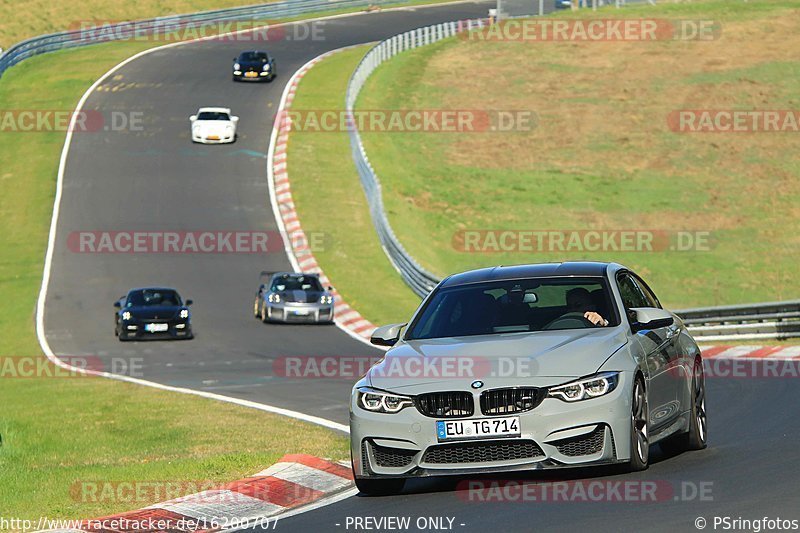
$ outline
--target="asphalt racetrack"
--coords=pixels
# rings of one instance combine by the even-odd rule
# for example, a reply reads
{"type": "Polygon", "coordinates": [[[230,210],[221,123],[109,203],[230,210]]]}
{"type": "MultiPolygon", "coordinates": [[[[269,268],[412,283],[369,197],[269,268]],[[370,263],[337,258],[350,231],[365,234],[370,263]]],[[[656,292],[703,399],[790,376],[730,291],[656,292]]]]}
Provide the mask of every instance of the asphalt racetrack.
{"type": "MultiPolygon", "coordinates": [[[[234,84],[230,78],[231,59],[241,50],[260,46],[234,41],[203,41],[160,50],[128,63],[89,96],[85,110],[142,112],[144,131],[107,131],[74,135],[68,157],[45,318],[45,334],[56,355],[96,355],[112,371],[114,360],[136,362],[135,376],[165,384],[213,392],[299,411],[347,424],[350,380],[287,379],[274,375],[274,363],[284,356],[333,355],[376,356],[381,353],[332,326],[264,325],[252,317],[252,300],[261,270],[290,270],[289,260],[279,248],[268,254],[78,254],[68,242],[70,233],[92,231],[277,231],[269,200],[265,163],[274,113],[288,78],[307,61],[330,49],[378,40],[412,28],[445,21],[486,16],[489,3],[461,4],[341,17],[324,22],[320,40],[275,40],[266,46],[277,59],[279,76],[272,84],[234,84]],[[171,285],[196,302],[192,308],[196,337],[193,341],[119,343],[113,334],[112,302],[133,286],[171,285]],[[188,118],[199,106],[229,106],[241,119],[236,144],[203,147],[189,142],[188,118]]],[[[463,477],[409,482],[404,494],[392,497],[355,497],[278,522],[282,531],[537,531],[626,530],[696,531],[700,516],[711,531],[715,515],[749,519],[797,517],[797,452],[800,423],[783,413],[800,403],[800,392],[793,378],[738,379],[708,377],[709,449],[665,458],[654,445],[651,469],[638,474],[577,470],[559,474],[513,475],[499,481],[530,485],[551,480],[572,482],[565,497],[546,497],[539,491],[471,494],[463,477]],[[657,489],[655,501],[616,501],[613,496],[619,481],[657,489]],[[590,501],[574,488],[576,483],[592,483],[600,501],[590,501]],[[409,517],[406,529],[380,519],[409,517]]]]}

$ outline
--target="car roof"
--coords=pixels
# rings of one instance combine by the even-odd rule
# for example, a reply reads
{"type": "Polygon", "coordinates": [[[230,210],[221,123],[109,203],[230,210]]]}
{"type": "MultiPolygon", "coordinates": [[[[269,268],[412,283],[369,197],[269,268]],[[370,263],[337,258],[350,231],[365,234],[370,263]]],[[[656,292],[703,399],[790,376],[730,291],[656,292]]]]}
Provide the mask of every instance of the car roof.
{"type": "Polygon", "coordinates": [[[168,287],[140,287],[138,288],[133,288],[128,291],[129,294],[133,292],[141,291],[145,290],[152,291],[173,291],[177,293],[178,292],[176,289],[168,287]]]}
{"type": "Polygon", "coordinates": [[[294,276],[315,277],[319,277],[319,274],[315,273],[295,272],[276,272],[271,276],[276,277],[285,275],[288,276],[294,276]]]}
{"type": "Polygon", "coordinates": [[[581,276],[592,277],[605,277],[610,265],[614,271],[622,266],[612,263],[585,261],[573,261],[569,262],[530,264],[507,266],[498,266],[474,270],[452,275],[447,278],[441,283],[440,287],[448,287],[481,282],[528,278],[551,277],[581,276]]]}
{"type": "Polygon", "coordinates": [[[204,112],[221,112],[230,114],[231,113],[231,109],[230,108],[218,107],[202,107],[198,109],[198,114],[204,112]]]}

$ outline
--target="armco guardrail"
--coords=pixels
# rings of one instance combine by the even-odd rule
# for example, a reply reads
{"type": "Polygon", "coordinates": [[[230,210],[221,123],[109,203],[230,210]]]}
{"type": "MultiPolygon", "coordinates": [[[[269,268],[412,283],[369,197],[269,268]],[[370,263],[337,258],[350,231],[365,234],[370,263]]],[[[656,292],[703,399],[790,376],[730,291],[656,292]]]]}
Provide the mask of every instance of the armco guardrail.
{"type": "Polygon", "coordinates": [[[800,300],[689,309],[676,311],[697,341],[751,340],[766,339],[784,339],[800,337],[800,300]]]}
{"type": "MultiPolygon", "coordinates": [[[[352,154],[366,195],[372,219],[382,246],[388,257],[403,279],[418,296],[423,297],[429,293],[439,281],[438,277],[424,269],[406,251],[393,232],[384,211],[380,181],[370,163],[359,132],[353,120],[349,131],[352,154]]],[[[488,24],[488,20],[479,19],[444,23],[417,29],[397,35],[378,44],[367,53],[354,71],[348,84],[346,96],[346,112],[352,115],[358,96],[366,81],[375,69],[385,61],[404,51],[433,43],[455,35],[460,32],[480,28],[488,24]]]]}
{"type": "MultiPolygon", "coordinates": [[[[763,339],[786,339],[800,336],[800,300],[783,302],[688,309],[676,312],[683,320],[695,338],[700,342],[734,340],[763,339]]],[[[406,283],[421,297],[425,297],[439,281],[437,277],[420,266],[401,244],[392,230],[383,207],[380,181],[370,163],[354,120],[349,130],[352,153],[367,199],[375,228],[385,252],[406,283]]],[[[483,19],[440,24],[418,29],[401,34],[379,43],[367,53],[355,70],[349,82],[346,95],[346,112],[352,114],[360,92],[368,78],[379,65],[403,51],[430,44],[461,32],[482,27],[490,22],[483,19]]],[[[625,2],[615,2],[618,7],[625,2]]]]}
{"type": "Polygon", "coordinates": [[[10,67],[32,56],[58,50],[117,40],[138,38],[158,32],[167,34],[171,31],[179,31],[187,26],[231,22],[270,20],[277,20],[305,14],[339,9],[383,5],[393,0],[287,0],[278,2],[202,12],[192,14],[161,17],[136,21],[122,22],[101,26],[99,38],[91,37],[92,28],[67,31],[34,37],[11,46],[0,55],[0,77],[10,67]]]}

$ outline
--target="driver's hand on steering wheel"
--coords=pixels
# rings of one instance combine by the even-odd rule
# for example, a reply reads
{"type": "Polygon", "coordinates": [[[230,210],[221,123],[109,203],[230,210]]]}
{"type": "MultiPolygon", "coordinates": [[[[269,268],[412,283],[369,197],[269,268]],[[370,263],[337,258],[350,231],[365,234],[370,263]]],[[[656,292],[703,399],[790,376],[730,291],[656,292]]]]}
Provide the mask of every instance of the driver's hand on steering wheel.
{"type": "Polygon", "coordinates": [[[591,311],[587,311],[584,315],[584,317],[595,325],[595,326],[604,327],[608,325],[608,321],[604,319],[601,315],[596,312],[591,311]]]}

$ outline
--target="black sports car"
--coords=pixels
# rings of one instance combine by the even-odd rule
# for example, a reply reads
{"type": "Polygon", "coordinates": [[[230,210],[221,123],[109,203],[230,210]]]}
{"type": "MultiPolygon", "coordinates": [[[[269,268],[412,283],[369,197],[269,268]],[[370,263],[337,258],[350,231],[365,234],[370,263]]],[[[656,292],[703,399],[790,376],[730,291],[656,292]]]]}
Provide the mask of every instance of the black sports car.
{"type": "Polygon", "coordinates": [[[183,301],[176,290],[169,288],[139,288],[130,290],[127,295],[122,297],[114,303],[115,310],[115,334],[121,341],[150,338],[179,339],[192,339],[191,316],[188,306],[192,304],[192,300],[183,301]]]}
{"type": "Polygon", "coordinates": [[[276,75],[276,67],[274,58],[270,56],[267,52],[259,51],[246,51],[241,53],[238,57],[234,58],[233,69],[233,81],[272,81],[276,75]]]}
{"type": "Polygon", "coordinates": [[[331,293],[332,288],[323,289],[317,274],[280,272],[276,273],[262,272],[262,277],[267,276],[269,281],[260,284],[256,293],[253,311],[255,317],[265,322],[291,322],[332,323],[334,318],[334,299],[331,293]]]}

